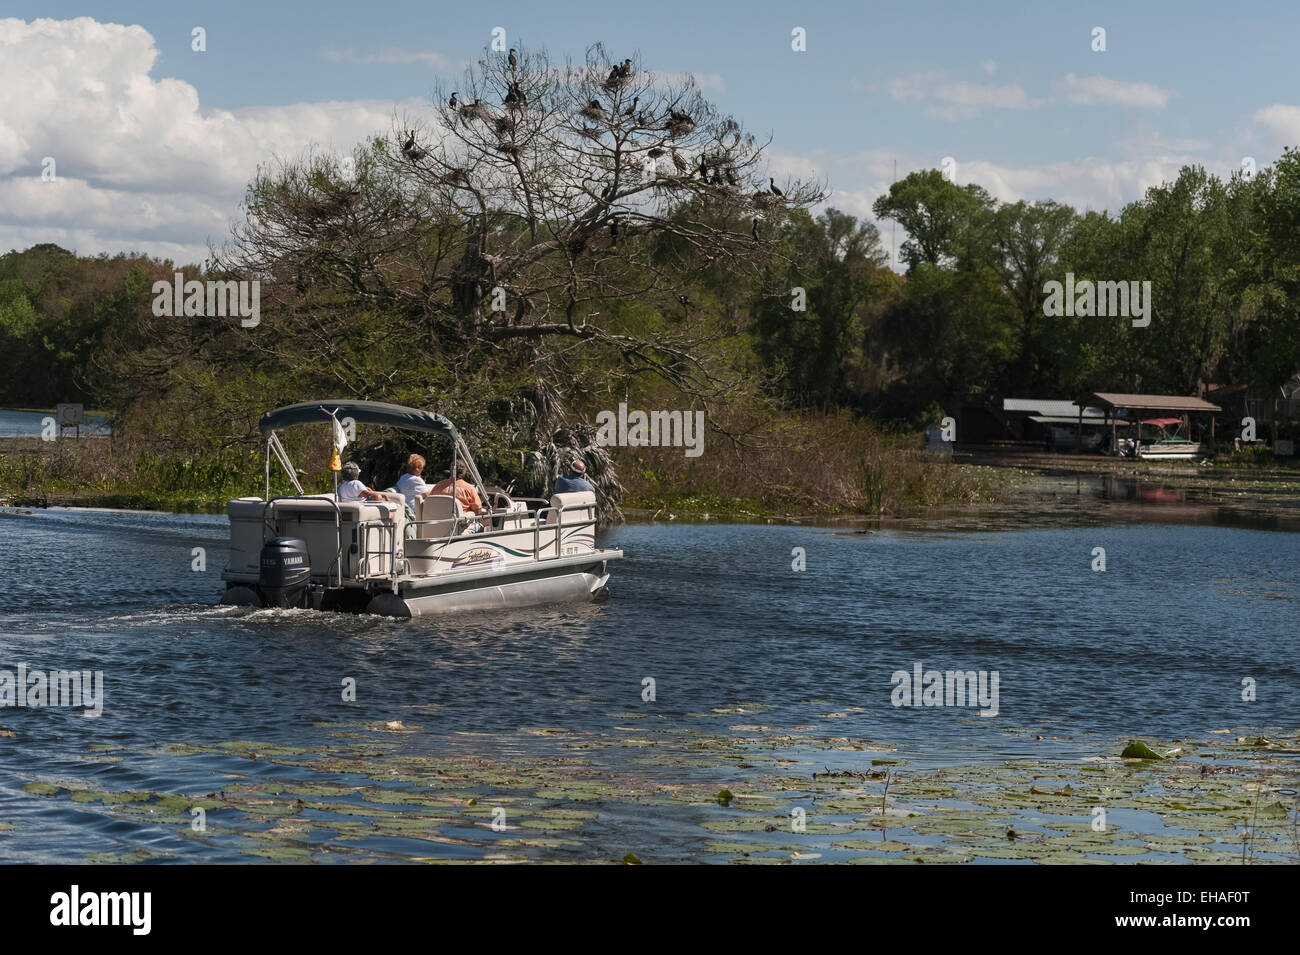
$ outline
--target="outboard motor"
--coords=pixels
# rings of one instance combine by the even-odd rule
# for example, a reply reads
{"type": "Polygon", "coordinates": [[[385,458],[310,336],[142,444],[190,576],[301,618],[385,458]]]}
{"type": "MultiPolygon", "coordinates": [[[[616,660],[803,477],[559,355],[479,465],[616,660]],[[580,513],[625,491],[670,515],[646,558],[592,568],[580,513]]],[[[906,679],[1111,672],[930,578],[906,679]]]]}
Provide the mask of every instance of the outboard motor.
{"type": "Polygon", "coordinates": [[[280,608],[296,608],[309,606],[308,600],[311,572],[307,547],[302,539],[280,537],[266,541],[260,553],[259,589],[267,607],[280,608]]]}

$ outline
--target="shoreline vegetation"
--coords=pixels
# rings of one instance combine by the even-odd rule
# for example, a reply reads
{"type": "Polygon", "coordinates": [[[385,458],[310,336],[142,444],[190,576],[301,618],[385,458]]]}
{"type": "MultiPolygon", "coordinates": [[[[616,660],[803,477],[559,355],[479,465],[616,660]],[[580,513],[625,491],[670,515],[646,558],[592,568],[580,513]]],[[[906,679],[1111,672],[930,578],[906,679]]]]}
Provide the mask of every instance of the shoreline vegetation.
{"type": "MultiPolygon", "coordinates": [[[[923,451],[921,435],[891,435],[842,413],[828,416],[801,415],[784,422],[781,445],[737,445],[697,459],[686,459],[679,448],[610,449],[622,483],[621,517],[629,520],[767,522],[902,520],[976,511],[1016,514],[1043,500],[1053,483],[1072,478],[1136,481],[1188,495],[1194,503],[1279,512],[1300,511],[1300,462],[1256,454],[1230,454],[1194,463],[1155,462],[1093,455],[974,449],[947,455],[923,451]]],[[[0,438],[0,508],[78,507],[222,514],[230,497],[264,494],[265,477],[261,445],[234,448],[203,458],[164,458],[141,450],[131,442],[107,438],[61,439],[52,443],[29,437],[0,438]]],[[[298,472],[307,493],[330,489],[330,473],[323,468],[298,472]]],[[[293,493],[277,466],[272,465],[272,495],[293,493]]],[[[319,449],[309,448],[307,458],[320,460],[319,449]]]]}
{"type": "MultiPolygon", "coordinates": [[[[1009,479],[995,469],[965,464],[923,451],[920,435],[891,435],[844,412],[830,415],[793,414],[768,427],[711,448],[709,453],[691,460],[677,447],[608,448],[621,485],[620,513],[633,517],[670,513],[675,518],[775,519],[807,514],[824,516],[894,514],[925,507],[955,507],[996,503],[1009,479]]],[[[0,500],[9,506],[76,506],[220,513],[231,497],[265,492],[263,446],[254,440],[202,457],[162,457],[129,440],[100,438],[46,442],[36,438],[0,438],[0,500]]],[[[320,435],[288,435],[304,439],[290,454],[297,463],[325,461],[329,450],[318,446],[320,435]]],[[[322,466],[299,470],[299,478],[308,494],[332,487],[329,472],[322,466]]],[[[292,493],[277,464],[272,466],[272,495],[292,493]]]]}

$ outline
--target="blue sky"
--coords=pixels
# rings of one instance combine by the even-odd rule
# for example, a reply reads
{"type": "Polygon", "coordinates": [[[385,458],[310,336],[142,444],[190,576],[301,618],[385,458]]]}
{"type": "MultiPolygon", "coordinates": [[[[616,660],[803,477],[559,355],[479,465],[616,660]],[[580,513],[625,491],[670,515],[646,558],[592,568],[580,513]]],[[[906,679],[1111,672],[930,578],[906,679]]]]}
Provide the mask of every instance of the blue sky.
{"type": "MultiPolygon", "coordinates": [[[[6,17],[93,20],[144,27],[158,52],[146,76],[156,84],[170,78],[192,86],[202,115],[227,110],[236,118],[285,124],[275,135],[259,125],[267,145],[283,147],[294,135],[292,107],[302,104],[367,104],[352,122],[303,124],[303,134],[338,146],[384,110],[427,102],[434,82],[459,76],[459,62],[479,56],[496,26],[505,27],[511,45],[545,46],[553,56],[578,57],[596,39],[620,57],[636,50],[651,69],[697,74],[711,98],[759,134],[773,134],[772,161],[777,173],[821,174],[835,191],[830,203],[864,216],[899,164],[899,174],[955,157],[960,181],[977,181],[1001,198],[1057,198],[1085,208],[1116,208],[1191,161],[1224,175],[1249,154],[1264,166],[1300,137],[1300,95],[1294,52],[1300,29],[1300,4],[1148,3],[742,3],[354,3],[70,3],[44,1],[9,3],[6,17]],[[807,53],[790,51],[791,28],[807,30],[807,53]],[[207,52],[190,51],[192,27],[207,29],[207,52]],[[1106,29],[1106,52],[1092,51],[1092,29],[1106,29]]],[[[175,228],[143,229],[135,241],[140,248],[196,248],[205,242],[206,212],[177,209],[175,228]]],[[[216,212],[233,215],[243,154],[195,190],[216,212]]],[[[5,200],[5,180],[0,178],[0,247],[28,240],[41,223],[5,221],[25,203],[5,200]]],[[[26,172],[44,147],[30,135],[7,169],[0,140],[0,176],[26,172]]],[[[86,188],[140,191],[98,160],[86,188]]],[[[74,231],[72,237],[111,249],[131,240],[128,222],[113,239],[74,231]]],[[[68,227],[66,209],[50,230],[68,227]]],[[[187,206],[174,188],[169,204],[187,206]]],[[[99,135],[117,136],[110,123],[99,135]]]]}

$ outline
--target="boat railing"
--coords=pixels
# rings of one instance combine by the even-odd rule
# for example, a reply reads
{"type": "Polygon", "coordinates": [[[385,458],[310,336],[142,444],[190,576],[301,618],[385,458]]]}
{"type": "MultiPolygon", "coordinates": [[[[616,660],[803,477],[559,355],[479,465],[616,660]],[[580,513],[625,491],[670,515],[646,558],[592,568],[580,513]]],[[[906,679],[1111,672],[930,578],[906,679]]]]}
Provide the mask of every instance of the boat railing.
{"type": "MultiPolygon", "coordinates": [[[[267,502],[270,513],[270,525],[279,533],[279,527],[276,515],[276,505],[283,502],[298,500],[327,501],[332,505],[335,519],[335,530],[336,552],[331,568],[336,571],[336,579],[338,586],[342,587],[343,571],[342,513],[336,500],[326,496],[303,495],[278,496],[267,502]]],[[[325,575],[329,578],[329,570],[325,575]]],[[[266,522],[264,518],[264,527],[266,522]]]]}
{"type": "Polygon", "coordinates": [[[372,519],[359,522],[356,527],[358,579],[389,578],[394,594],[401,567],[398,555],[398,539],[396,522],[383,519],[372,519]],[[385,549],[389,560],[388,569],[377,574],[370,573],[370,562],[373,556],[380,556],[385,549]],[[370,532],[372,528],[380,532],[381,547],[372,554],[370,547],[370,532]],[[387,537],[387,547],[382,547],[385,536],[387,537]]]}
{"type": "MultiPolygon", "coordinates": [[[[404,562],[399,556],[399,539],[395,522],[382,518],[359,521],[356,525],[357,569],[355,579],[388,579],[395,593],[404,562]],[[388,567],[378,573],[371,573],[371,560],[381,555],[388,557],[388,567]],[[373,528],[380,533],[379,546],[372,549],[370,532],[373,528]]],[[[594,517],[581,520],[565,520],[565,511],[590,511],[591,504],[542,507],[533,514],[533,536],[532,559],[538,561],[561,557],[564,537],[587,527],[593,527],[598,523],[594,517]],[[555,530],[554,554],[543,557],[542,530],[555,530]],[[547,523],[553,513],[556,523],[547,523]]],[[[496,538],[517,536],[528,531],[526,527],[467,533],[455,533],[445,538],[421,538],[417,536],[406,538],[445,545],[453,542],[490,540],[496,538]]],[[[522,516],[520,512],[503,512],[499,515],[486,512],[480,515],[468,515],[451,519],[462,525],[496,516],[522,516]]],[[[422,525],[445,524],[448,519],[423,521],[407,521],[404,526],[417,528],[422,525]]],[[[342,586],[342,533],[340,524],[339,536],[338,581],[342,586]]],[[[544,548],[549,551],[552,543],[548,540],[544,548]]]]}

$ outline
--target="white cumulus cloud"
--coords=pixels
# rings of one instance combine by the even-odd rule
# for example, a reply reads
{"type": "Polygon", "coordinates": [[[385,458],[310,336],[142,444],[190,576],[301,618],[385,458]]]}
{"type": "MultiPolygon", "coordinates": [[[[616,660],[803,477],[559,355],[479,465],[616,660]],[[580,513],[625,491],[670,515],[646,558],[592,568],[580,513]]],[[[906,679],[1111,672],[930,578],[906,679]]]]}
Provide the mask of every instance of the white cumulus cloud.
{"type": "Polygon", "coordinates": [[[1123,81],[1100,75],[1084,77],[1071,73],[1065,77],[1066,95],[1071,103],[1082,105],[1113,104],[1138,108],[1163,109],[1174,95],[1173,91],[1163,89],[1150,83],[1123,81]]]}
{"type": "Polygon", "coordinates": [[[159,53],[153,37],[143,27],[103,23],[84,16],[73,21],[0,19],[0,89],[5,91],[6,106],[0,124],[0,250],[25,247],[36,242],[57,242],[84,254],[133,250],[197,263],[207,256],[207,242],[224,242],[244,190],[259,165],[274,157],[294,157],[313,146],[345,153],[372,134],[389,130],[396,103],[373,101],[309,103],[230,110],[202,109],[198,91],[187,82],[151,75],[159,53]],[[54,159],[55,180],[41,180],[44,158],[54,159]]]}

